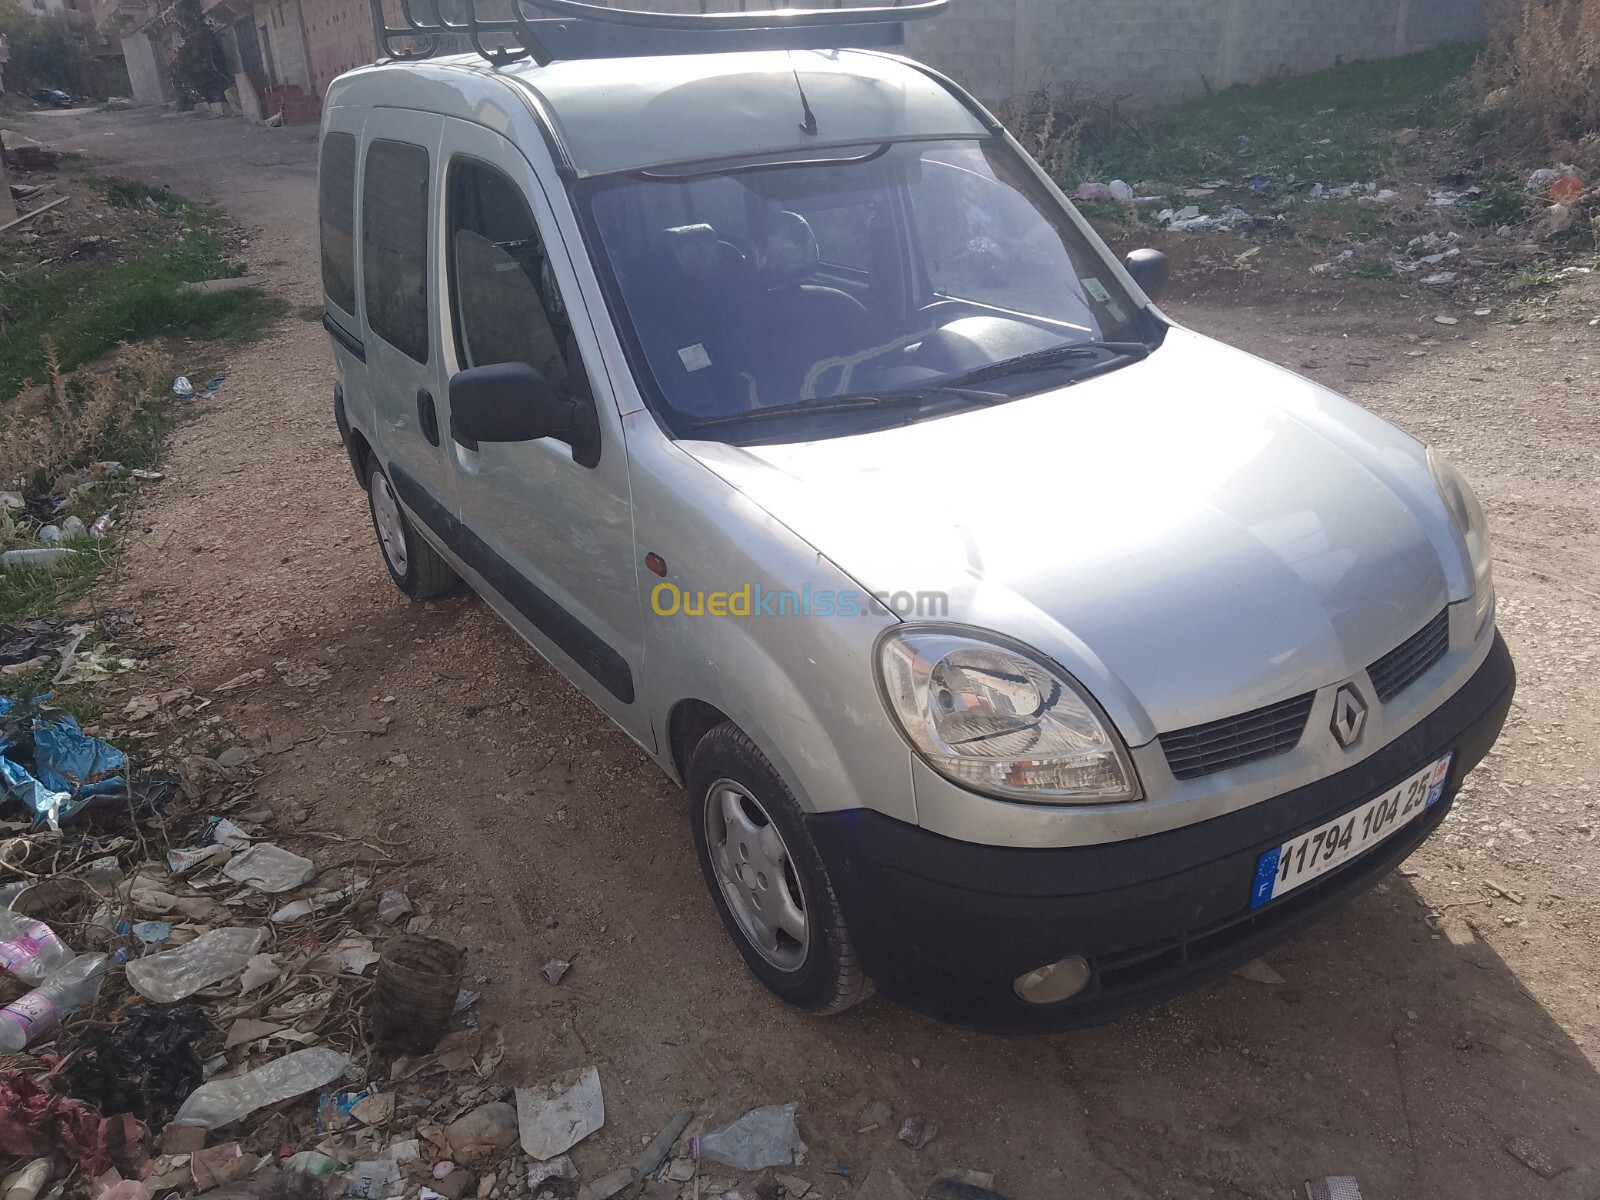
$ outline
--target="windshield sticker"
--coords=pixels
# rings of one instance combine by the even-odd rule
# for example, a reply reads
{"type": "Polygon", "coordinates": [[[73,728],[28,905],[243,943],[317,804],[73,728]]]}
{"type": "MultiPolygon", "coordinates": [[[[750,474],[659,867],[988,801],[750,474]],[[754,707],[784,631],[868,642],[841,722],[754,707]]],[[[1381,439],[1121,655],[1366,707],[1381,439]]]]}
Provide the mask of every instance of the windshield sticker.
{"type": "Polygon", "coordinates": [[[1108,312],[1115,322],[1120,324],[1126,322],[1127,318],[1126,312],[1118,302],[1114,301],[1108,301],[1107,306],[1108,312]]]}
{"type": "Polygon", "coordinates": [[[1081,280],[1084,288],[1091,297],[1104,305],[1110,301],[1110,295],[1096,277],[1086,277],[1081,280]]]}
{"type": "Polygon", "coordinates": [[[708,367],[711,363],[709,356],[702,344],[696,343],[690,346],[679,349],[677,353],[687,371],[694,372],[708,367]]]}

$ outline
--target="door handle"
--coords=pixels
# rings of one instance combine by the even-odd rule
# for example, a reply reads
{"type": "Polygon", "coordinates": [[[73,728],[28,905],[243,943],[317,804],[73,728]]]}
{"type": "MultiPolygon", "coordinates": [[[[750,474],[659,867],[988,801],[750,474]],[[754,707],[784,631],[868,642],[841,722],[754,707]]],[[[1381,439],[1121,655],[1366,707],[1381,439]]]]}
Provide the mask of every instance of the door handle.
{"type": "Polygon", "coordinates": [[[440,445],[440,432],[434,398],[427,389],[419,389],[416,397],[418,416],[421,429],[430,444],[436,447],[440,445]]]}

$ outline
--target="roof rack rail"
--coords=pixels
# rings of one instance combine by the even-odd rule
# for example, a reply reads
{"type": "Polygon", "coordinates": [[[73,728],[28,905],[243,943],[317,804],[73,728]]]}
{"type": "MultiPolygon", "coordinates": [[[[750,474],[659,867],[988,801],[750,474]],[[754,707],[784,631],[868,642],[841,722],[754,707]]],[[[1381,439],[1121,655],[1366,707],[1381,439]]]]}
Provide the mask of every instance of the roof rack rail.
{"type": "Polygon", "coordinates": [[[937,15],[947,10],[950,0],[892,0],[888,5],[846,6],[839,0],[831,8],[787,8],[747,11],[748,0],[737,0],[739,11],[707,12],[707,0],[699,0],[699,13],[676,13],[612,7],[578,0],[392,0],[387,5],[399,10],[401,25],[389,25],[385,0],[370,0],[376,41],[381,53],[391,60],[418,60],[458,51],[463,40],[485,60],[498,66],[527,58],[542,66],[552,61],[766,49],[829,49],[899,45],[903,40],[903,21],[937,15]],[[508,16],[480,16],[479,4],[510,12],[508,16]],[[442,10],[446,6],[461,10],[461,19],[447,18],[442,10]]]}

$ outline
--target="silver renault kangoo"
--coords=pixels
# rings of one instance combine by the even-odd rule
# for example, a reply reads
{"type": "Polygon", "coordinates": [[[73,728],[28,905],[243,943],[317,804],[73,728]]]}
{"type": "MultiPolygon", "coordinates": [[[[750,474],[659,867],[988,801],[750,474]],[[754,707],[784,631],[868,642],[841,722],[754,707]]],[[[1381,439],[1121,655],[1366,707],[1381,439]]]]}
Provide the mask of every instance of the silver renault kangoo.
{"type": "Polygon", "coordinates": [[[1119,261],[996,119],[949,79],[883,49],[945,0],[892,7],[675,15],[552,0],[511,0],[511,16],[446,18],[430,0],[409,0],[399,26],[377,28],[388,59],[339,77],[327,95],[321,136],[320,219],[326,326],[336,359],[335,415],[395,585],[418,601],[466,583],[687,790],[689,827],[712,902],[751,972],[795,1007],[833,1013],[876,991],[943,1019],[983,1030],[1050,1030],[1113,1020],[1249,960],[1371,886],[1434,831],[1499,732],[1514,691],[1514,666],[1498,634],[1485,515],[1461,474],[1414,438],[1321,386],[1178,326],[1156,307],[1167,264],[1152,250],[1119,261]]]}

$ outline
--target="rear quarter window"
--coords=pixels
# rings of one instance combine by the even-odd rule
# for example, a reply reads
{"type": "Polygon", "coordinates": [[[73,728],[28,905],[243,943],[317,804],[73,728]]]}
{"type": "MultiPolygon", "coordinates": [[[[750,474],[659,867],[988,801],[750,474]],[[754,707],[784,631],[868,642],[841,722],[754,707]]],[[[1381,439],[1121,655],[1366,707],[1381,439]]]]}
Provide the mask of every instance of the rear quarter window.
{"type": "Polygon", "coordinates": [[[362,191],[363,292],[368,326],[376,335],[420,364],[429,361],[427,268],[428,256],[429,152],[423,147],[391,140],[374,140],[368,146],[362,191]]]}
{"type": "Polygon", "coordinates": [[[356,144],[353,134],[329,133],[323,139],[319,171],[319,207],[322,280],[326,296],[336,307],[353,314],[355,308],[354,215],[356,144]]]}

